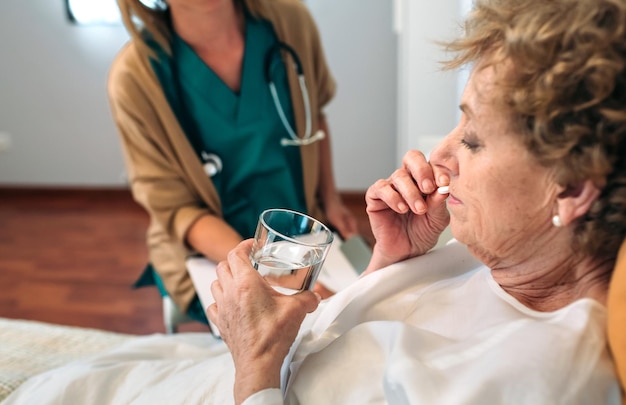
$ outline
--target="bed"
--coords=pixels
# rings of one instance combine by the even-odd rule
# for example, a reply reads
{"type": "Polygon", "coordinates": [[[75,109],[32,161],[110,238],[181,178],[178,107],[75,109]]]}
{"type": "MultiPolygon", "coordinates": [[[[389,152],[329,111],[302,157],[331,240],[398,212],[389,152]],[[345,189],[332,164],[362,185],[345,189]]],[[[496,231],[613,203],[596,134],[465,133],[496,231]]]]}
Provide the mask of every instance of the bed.
{"type": "Polygon", "coordinates": [[[136,336],[92,329],[57,325],[33,321],[0,318],[0,402],[4,399],[14,390],[29,377],[78,359],[98,353],[131,339],[136,336]]]}
{"type": "MultiPolygon", "coordinates": [[[[119,345],[136,340],[138,336],[85,328],[55,325],[41,322],[0,318],[0,402],[29,377],[79,359],[98,354],[119,345]]],[[[609,290],[608,305],[608,337],[621,385],[625,386],[626,374],[626,241],[620,251],[609,290]]],[[[225,351],[224,347],[218,350],[225,351]]]]}

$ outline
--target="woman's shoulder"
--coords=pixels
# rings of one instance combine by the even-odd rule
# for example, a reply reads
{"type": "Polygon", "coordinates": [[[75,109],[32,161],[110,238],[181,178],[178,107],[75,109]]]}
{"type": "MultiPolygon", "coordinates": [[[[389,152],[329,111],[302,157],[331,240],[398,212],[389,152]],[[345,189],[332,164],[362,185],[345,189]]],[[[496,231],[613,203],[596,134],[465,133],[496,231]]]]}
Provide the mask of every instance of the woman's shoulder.
{"type": "Polygon", "coordinates": [[[109,76],[117,78],[121,76],[132,74],[135,70],[136,66],[139,62],[140,56],[139,50],[134,41],[128,41],[120,50],[115,57],[110,67],[109,76]]]}
{"type": "Polygon", "coordinates": [[[313,19],[308,8],[304,2],[300,0],[261,0],[263,17],[264,17],[275,23],[278,21],[289,22],[291,26],[298,27],[302,29],[307,29],[306,25],[313,24],[313,19]],[[302,24],[306,24],[303,28],[302,24]]]}
{"type": "Polygon", "coordinates": [[[150,65],[149,58],[142,54],[138,46],[133,41],[129,41],[118,53],[111,64],[108,74],[107,83],[107,91],[111,99],[115,100],[127,96],[132,96],[141,91],[145,91],[147,86],[156,85],[156,79],[150,65]]]}
{"type": "Polygon", "coordinates": [[[260,5],[261,3],[263,9],[274,9],[297,14],[309,14],[308,8],[305,2],[301,0],[260,0],[260,5]]]}

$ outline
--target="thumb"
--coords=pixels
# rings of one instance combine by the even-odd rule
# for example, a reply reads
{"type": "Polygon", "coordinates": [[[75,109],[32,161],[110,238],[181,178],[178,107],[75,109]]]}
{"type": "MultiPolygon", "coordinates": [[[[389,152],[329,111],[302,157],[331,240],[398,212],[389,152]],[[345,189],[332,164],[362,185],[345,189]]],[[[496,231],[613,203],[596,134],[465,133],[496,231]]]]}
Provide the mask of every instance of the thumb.
{"type": "Polygon", "coordinates": [[[313,312],[318,306],[321,299],[321,296],[317,293],[310,291],[303,291],[293,296],[293,297],[297,299],[306,312],[307,313],[313,312]]]}
{"type": "Polygon", "coordinates": [[[446,200],[448,197],[448,195],[442,195],[436,192],[427,197],[428,213],[430,219],[432,223],[436,224],[437,227],[445,228],[449,223],[450,214],[447,208],[446,200]]]}
{"type": "Polygon", "coordinates": [[[442,208],[447,210],[445,202],[448,198],[448,194],[440,194],[436,191],[431,194],[427,196],[426,201],[429,211],[431,209],[433,209],[441,206],[442,208]]]}

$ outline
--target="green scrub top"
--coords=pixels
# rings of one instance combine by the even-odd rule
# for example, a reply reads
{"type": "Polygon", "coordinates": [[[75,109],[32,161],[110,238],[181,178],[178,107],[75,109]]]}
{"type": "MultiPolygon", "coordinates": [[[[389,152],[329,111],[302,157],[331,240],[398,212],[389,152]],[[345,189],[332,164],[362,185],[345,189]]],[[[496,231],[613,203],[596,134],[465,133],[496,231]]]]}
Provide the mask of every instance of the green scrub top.
{"type": "MultiPolygon", "coordinates": [[[[280,119],[264,76],[265,57],[272,45],[278,41],[270,23],[247,15],[241,85],[239,93],[234,92],[213,72],[182,39],[175,35],[172,46],[173,60],[164,60],[165,55],[161,54],[160,63],[152,63],[168,98],[183,128],[199,156],[202,150],[220,157],[224,168],[211,178],[221,199],[224,219],[245,238],[253,237],[259,214],[267,208],[286,208],[306,212],[300,151],[298,146],[281,146],[280,139],[290,137],[280,119]],[[178,74],[178,86],[172,77],[172,67],[178,74]],[[191,131],[197,132],[197,141],[193,141],[191,131]],[[182,104],[177,98],[182,97],[182,104]]],[[[281,59],[280,53],[276,52],[271,64],[271,75],[276,85],[279,99],[291,126],[295,127],[285,65],[281,59]]]]}

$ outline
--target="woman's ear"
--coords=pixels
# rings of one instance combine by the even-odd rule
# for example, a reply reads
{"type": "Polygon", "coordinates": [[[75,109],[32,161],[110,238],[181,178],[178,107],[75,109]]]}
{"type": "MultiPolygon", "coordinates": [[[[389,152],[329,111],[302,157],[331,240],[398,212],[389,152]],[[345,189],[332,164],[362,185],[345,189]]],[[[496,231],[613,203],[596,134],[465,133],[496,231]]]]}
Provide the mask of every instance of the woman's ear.
{"type": "Polygon", "coordinates": [[[557,198],[558,214],[564,226],[567,225],[586,214],[592,205],[596,200],[600,193],[600,189],[590,180],[585,181],[569,187],[558,195],[557,198]]]}

